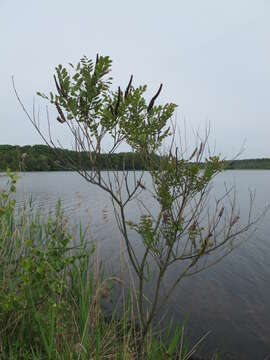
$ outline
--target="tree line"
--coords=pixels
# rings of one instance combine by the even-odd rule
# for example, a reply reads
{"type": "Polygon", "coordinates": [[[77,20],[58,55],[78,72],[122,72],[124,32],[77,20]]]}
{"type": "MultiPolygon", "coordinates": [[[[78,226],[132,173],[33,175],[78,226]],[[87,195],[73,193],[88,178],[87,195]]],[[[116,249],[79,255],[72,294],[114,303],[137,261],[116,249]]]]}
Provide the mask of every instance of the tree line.
{"type": "MultiPolygon", "coordinates": [[[[92,170],[92,165],[88,153],[84,152],[79,153],[76,151],[58,148],[53,150],[46,145],[21,146],[5,145],[0,145],[0,171],[4,171],[8,168],[12,171],[68,171],[74,169],[71,163],[84,169],[92,170]]],[[[98,155],[98,161],[100,169],[111,169],[120,170],[124,169],[129,170],[133,169],[138,170],[144,170],[145,166],[138,153],[125,152],[114,154],[104,154],[98,155]]]]}
{"type": "MultiPolygon", "coordinates": [[[[13,171],[68,171],[73,170],[72,162],[77,165],[80,164],[82,168],[92,170],[91,162],[88,153],[84,152],[79,153],[72,150],[58,148],[53,150],[46,145],[21,146],[5,145],[0,145],[0,171],[4,172],[8,168],[13,171]]],[[[102,169],[112,169],[119,170],[123,169],[130,170],[145,170],[145,164],[141,158],[140,154],[135,152],[120,152],[122,153],[106,154],[99,155],[99,164],[102,169]]],[[[227,161],[224,162],[224,169],[232,170],[235,169],[270,169],[270,158],[263,158],[261,159],[250,159],[227,161]]],[[[160,158],[156,155],[156,162],[158,163],[160,158]]],[[[201,163],[201,167],[203,167],[204,163],[201,163]]]]}

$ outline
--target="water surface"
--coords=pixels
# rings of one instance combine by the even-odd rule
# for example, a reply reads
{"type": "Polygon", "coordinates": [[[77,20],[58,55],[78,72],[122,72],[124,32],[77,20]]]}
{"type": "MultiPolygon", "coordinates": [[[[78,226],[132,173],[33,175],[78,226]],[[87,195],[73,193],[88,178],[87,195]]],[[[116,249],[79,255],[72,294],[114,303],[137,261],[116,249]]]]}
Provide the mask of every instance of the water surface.
{"type": "MultiPolygon", "coordinates": [[[[175,322],[182,323],[188,317],[187,326],[190,334],[191,342],[197,340],[207,332],[211,331],[201,350],[202,355],[218,349],[231,354],[232,359],[263,359],[270,354],[270,221],[270,213],[268,213],[253,236],[229,256],[215,266],[191,278],[187,279],[178,287],[169,301],[167,308],[167,318],[173,317],[175,322]]],[[[96,187],[88,183],[74,172],[37,172],[20,174],[17,189],[17,198],[18,204],[22,204],[31,194],[35,206],[47,210],[54,207],[59,197],[66,215],[73,224],[81,220],[84,226],[89,225],[91,237],[99,246],[100,256],[109,267],[119,263],[119,254],[121,247],[120,235],[115,223],[114,215],[109,196],[96,187]]],[[[266,205],[270,204],[270,171],[256,170],[250,171],[246,170],[238,171],[234,170],[222,173],[214,180],[214,192],[219,195],[224,189],[224,182],[235,185],[238,202],[243,219],[247,216],[249,205],[249,189],[256,190],[255,209],[256,214],[260,213],[266,205]]],[[[134,203],[128,210],[131,220],[139,215],[139,207],[134,203]]],[[[173,279],[175,269],[168,274],[166,279],[168,283],[173,279]]],[[[146,197],[144,202],[154,211],[152,201],[146,197]]],[[[0,187],[4,186],[6,178],[0,176],[0,187]]],[[[146,173],[145,183],[150,184],[148,175],[146,173]]],[[[140,246],[139,241],[136,245],[139,251],[140,246]]]]}

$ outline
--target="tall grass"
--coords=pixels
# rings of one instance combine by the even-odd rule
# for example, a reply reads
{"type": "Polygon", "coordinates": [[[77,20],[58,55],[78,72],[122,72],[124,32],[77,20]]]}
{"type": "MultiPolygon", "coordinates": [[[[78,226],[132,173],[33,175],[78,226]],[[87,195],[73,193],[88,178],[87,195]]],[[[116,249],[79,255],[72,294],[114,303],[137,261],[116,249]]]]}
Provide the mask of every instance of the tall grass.
{"type": "MultiPolygon", "coordinates": [[[[76,245],[59,204],[54,214],[42,215],[34,211],[31,202],[16,213],[14,195],[16,188],[16,175],[9,174],[8,189],[0,191],[0,359],[135,359],[139,357],[137,346],[140,335],[140,329],[134,315],[132,303],[126,291],[122,292],[121,310],[114,308],[108,317],[102,309],[102,301],[104,297],[110,297],[110,292],[115,283],[116,277],[105,278],[102,270],[96,260],[94,250],[87,242],[87,234],[81,231],[76,245]]],[[[196,347],[189,349],[184,338],[184,328],[179,326],[168,338],[150,331],[143,352],[143,359],[174,359],[187,360],[194,354],[196,347]]]]}

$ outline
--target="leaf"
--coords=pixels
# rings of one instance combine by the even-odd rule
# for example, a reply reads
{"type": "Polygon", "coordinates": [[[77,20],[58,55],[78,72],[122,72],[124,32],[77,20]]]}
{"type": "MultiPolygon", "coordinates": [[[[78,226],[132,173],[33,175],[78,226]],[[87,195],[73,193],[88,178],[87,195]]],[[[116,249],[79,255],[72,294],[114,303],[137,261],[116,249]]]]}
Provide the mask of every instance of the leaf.
{"type": "Polygon", "coordinates": [[[177,347],[180,337],[181,330],[178,327],[175,331],[173,336],[170,342],[169,346],[168,351],[167,351],[169,355],[174,355],[172,354],[176,351],[177,347]]]}

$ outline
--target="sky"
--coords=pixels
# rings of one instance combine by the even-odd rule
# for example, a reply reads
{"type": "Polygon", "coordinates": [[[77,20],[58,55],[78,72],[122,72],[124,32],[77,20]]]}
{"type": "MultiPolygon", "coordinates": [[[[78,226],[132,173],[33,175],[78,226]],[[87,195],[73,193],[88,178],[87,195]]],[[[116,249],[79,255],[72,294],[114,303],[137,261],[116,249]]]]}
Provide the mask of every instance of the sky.
{"type": "MultiPolygon", "coordinates": [[[[34,100],[42,126],[46,127],[46,103],[35,96],[37,91],[46,92],[54,89],[53,75],[55,66],[59,64],[77,63],[83,55],[94,58],[97,53],[110,56],[113,61],[112,74],[115,86],[126,84],[133,73],[135,85],[148,84],[149,98],[158,88],[160,83],[164,84],[160,102],[175,102],[178,106],[176,118],[180,128],[185,124],[188,136],[187,141],[193,141],[191,134],[198,130],[203,131],[209,122],[211,129],[211,143],[216,147],[216,152],[227,158],[232,158],[242,149],[241,158],[251,158],[270,157],[270,0],[162,0],[113,0],[94,1],[88,0],[45,0],[0,0],[0,144],[40,144],[42,140],[22,111],[14,94],[11,79],[14,75],[16,87],[24,104],[31,112],[34,100]]],[[[65,147],[72,147],[72,139],[65,128],[56,122],[53,109],[49,109],[53,133],[65,147]]]]}

